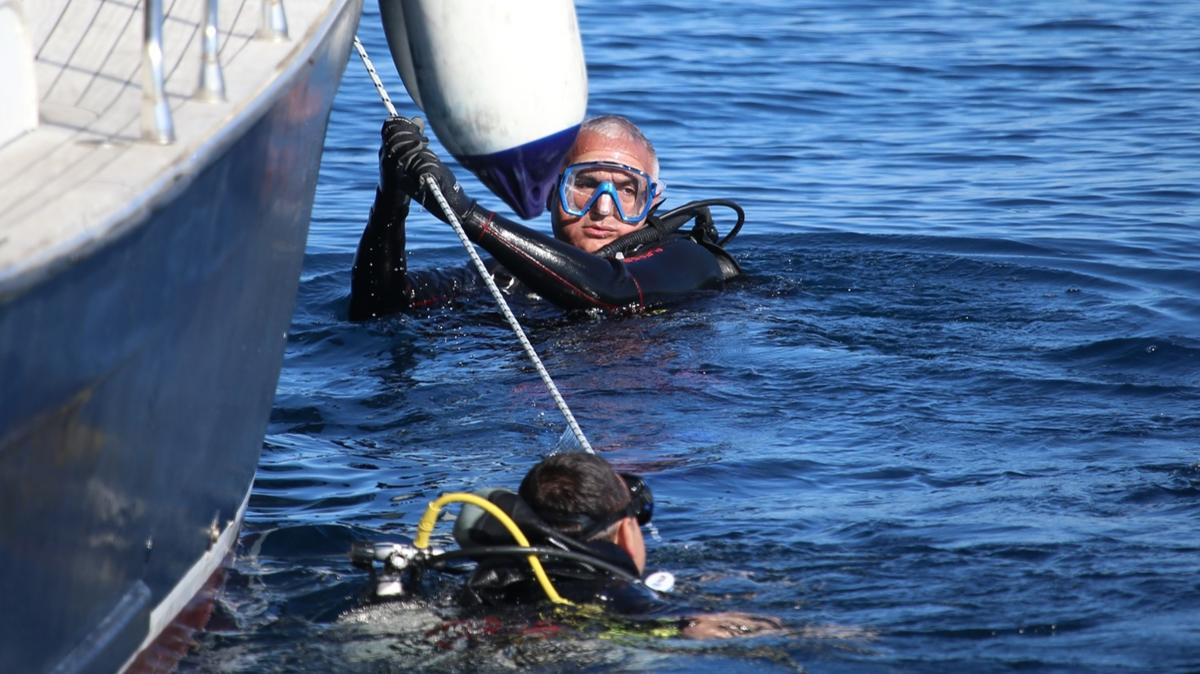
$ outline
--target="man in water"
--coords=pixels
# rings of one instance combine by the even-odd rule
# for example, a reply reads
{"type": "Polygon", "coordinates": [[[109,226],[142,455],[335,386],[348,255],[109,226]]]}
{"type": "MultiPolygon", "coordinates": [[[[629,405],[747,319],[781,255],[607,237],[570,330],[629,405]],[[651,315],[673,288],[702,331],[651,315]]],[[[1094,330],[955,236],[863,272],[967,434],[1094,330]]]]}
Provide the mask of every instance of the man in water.
{"type": "Polygon", "coordinates": [[[506,291],[521,286],[565,309],[634,310],[668,301],[695,290],[718,288],[740,271],[733,258],[697,227],[692,236],[669,234],[659,236],[655,227],[631,240],[627,235],[647,229],[649,215],[665,194],[653,145],[631,121],[619,116],[605,116],[585,121],[566,159],[557,187],[548,199],[554,233],[553,237],[512,222],[480,206],[465,194],[448,168],[432,153],[420,127],[407,118],[392,117],[383,124],[379,182],[373,207],[358,247],[351,282],[350,319],[359,320],[446,303],[482,285],[473,267],[409,272],[405,252],[405,224],[411,196],[441,220],[449,221],[421,178],[432,175],[470,239],[493,255],[488,271],[506,291]]]}
{"type": "MultiPolygon", "coordinates": [[[[596,562],[549,559],[545,566],[558,594],[576,603],[601,604],[614,613],[649,618],[680,615],[680,611],[648,586],[657,584],[645,578],[646,549],[640,526],[649,523],[654,501],[646,484],[637,476],[617,473],[608,462],[593,454],[575,452],[552,455],[532,468],[520,484],[518,497],[507,504],[519,521],[524,505],[556,534],[552,538],[596,562]]],[[[467,584],[466,593],[471,602],[494,608],[545,601],[546,596],[525,559],[508,556],[491,559],[482,553],[480,563],[467,584]]],[[[720,638],[777,632],[783,628],[778,620],[731,612],[685,616],[667,622],[681,636],[692,638],[720,638]]],[[[454,534],[465,550],[477,545],[512,543],[486,517],[470,519],[465,514],[454,534]]],[[[492,497],[494,503],[505,498],[492,497]]]]}

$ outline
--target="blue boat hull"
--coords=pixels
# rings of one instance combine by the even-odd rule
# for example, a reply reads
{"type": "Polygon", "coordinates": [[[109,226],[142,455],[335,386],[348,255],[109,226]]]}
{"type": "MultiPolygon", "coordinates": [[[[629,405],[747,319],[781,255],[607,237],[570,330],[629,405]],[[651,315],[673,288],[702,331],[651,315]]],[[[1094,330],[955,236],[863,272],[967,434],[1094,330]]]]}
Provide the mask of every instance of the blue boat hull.
{"type": "Polygon", "coordinates": [[[111,241],[20,289],[0,295],[0,598],[0,672],[115,671],[126,665],[151,633],[151,614],[199,558],[212,549],[218,532],[236,527],[253,478],[274,395],[305,246],[326,124],[362,6],[356,1],[344,6],[322,43],[263,114],[187,183],[156,199],[111,241]]]}

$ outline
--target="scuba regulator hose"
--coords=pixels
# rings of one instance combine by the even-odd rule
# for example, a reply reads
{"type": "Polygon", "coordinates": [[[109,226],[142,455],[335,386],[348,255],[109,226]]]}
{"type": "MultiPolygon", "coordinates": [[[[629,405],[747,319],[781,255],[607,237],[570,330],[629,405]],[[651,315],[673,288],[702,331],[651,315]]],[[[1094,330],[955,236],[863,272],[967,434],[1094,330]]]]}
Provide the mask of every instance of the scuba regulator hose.
{"type": "Polygon", "coordinates": [[[631,583],[642,583],[641,579],[621,567],[597,558],[591,555],[549,546],[532,546],[526,547],[518,545],[505,546],[496,545],[472,547],[468,550],[457,550],[444,552],[430,558],[424,563],[437,569],[453,559],[473,559],[481,555],[501,557],[541,555],[560,558],[586,564],[606,571],[614,576],[631,583]]]}
{"type": "MultiPolygon", "coordinates": [[[[497,519],[506,529],[520,547],[529,551],[527,558],[537,580],[551,602],[558,604],[573,605],[573,603],[559,595],[549,578],[529,541],[513,520],[497,505],[475,494],[463,493],[449,493],[441,496],[430,504],[418,525],[418,534],[414,542],[416,548],[422,550],[429,548],[430,538],[439,513],[447,504],[455,502],[469,503],[481,508],[497,519]]],[[[444,553],[441,558],[450,553],[444,553]]]]}
{"type": "Polygon", "coordinates": [[[625,253],[644,244],[660,240],[676,232],[686,223],[700,217],[706,218],[711,226],[710,206],[720,206],[733,210],[737,217],[736,223],[724,237],[713,243],[722,248],[739,233],[745,221],[745,213],[743,208],[733,200],[725,199],[706,199],[689,202],[660,214],[658,210],[662,203],[658,204],[651,210],[646,219],[646,226],[623,236],[596,251],[595,254],[601,257],[609,257],[619,252],[625,253]]]}

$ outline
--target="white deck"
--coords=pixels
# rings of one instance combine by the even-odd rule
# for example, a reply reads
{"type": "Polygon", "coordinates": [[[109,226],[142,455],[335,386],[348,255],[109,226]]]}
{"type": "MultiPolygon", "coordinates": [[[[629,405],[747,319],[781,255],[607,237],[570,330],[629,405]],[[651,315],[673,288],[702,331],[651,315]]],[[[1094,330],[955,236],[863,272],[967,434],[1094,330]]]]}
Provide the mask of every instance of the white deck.
{"type": "Polygon", "coordinates": [[[213,103],[194,98],[201,70],[201,43],[206,9],[204,0],[164,0],[163,48],[166,89],[176,132],[175,144],[160,145],[141,140],[143,3],[133,0],[24,0],[15,5],[24,12],[28,38],[32,46],[40,123],[38,127],[0,146],[0,297],[19,291],[45,273],[86,253],[92,246],[121,231],[129,216],[154,205],[154,196],[197,169],[203,157],[226,146],[250,120],[246,114],[265,101],[254,102],[285,71],[298,66],[292,52],[309,48],[308,34],[335,15],[342,0],[285,0],[290,39],[281,43],[256,37],[262,21],[262,0],[221,0],[219,14],[221,55],[228,101],[213,103]]]}

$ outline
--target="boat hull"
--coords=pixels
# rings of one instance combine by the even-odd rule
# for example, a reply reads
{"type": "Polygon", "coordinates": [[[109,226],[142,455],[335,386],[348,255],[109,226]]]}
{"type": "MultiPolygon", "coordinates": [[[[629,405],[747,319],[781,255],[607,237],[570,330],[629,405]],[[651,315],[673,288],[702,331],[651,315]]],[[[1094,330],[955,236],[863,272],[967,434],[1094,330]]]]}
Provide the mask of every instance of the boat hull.
{"type": "Polygon", "coordinates": [[[171,602],[192,597],[181,581],[196,575],[199,590],[212,576],[195,567],[200,559],[224,559],[221,546],[232,545],[254,474],[273,399],[301,267],[327,121],[362,7],[356,0],[339,8],[323,39],[267,105],[190,177],[151,195],[118,234],[0,298],[0,588],[6,609],[0,612],[0,672],[110,672],[122,669],[175,617],[171,602]]]}

